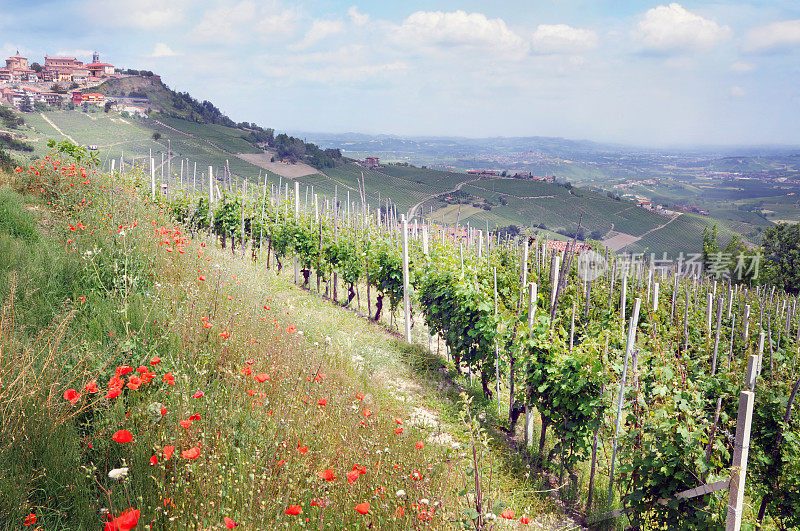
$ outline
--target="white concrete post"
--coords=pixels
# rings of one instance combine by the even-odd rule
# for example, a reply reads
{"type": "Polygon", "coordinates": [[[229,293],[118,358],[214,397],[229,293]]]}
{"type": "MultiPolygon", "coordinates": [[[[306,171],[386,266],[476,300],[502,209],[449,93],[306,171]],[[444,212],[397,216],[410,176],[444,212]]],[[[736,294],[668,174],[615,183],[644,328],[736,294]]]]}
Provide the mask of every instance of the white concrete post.
{"type": "Polygon", "coordinates": [[[214,201],[214,194],[213,171],[213,167],[209,165],[209,185],[208,189],[209,195],[209,211],[214,201]]]}
{"type": "Polygon", "coordinates": [[[151,156],[150,160],[151,178],[151,197],[152,201],[155,201],[156,188],[155,177],[155,167],[154,160],[151,156]]]}
{"type": "Polygon", "coordinates": [[[537,307],[538,289],[538,283],[530,283],[528,286],[528,325],[530,329],[533,325],[536,311],[537,307]]]}
{"type": "Polygon", "coordinates": [[[408,236],[408,223],[404,214],[401,218],[402,228],[402,241],[403,263],[403,292],[404,306],[405,328],[405,338],[407,342],[411,343],[411,318],[410,299],[409,276],[408,236]]]}
{"type": "Polygon", "coordinates": [[[620,383],[620,389],[617,404],[617,411],[612,451],[612,457],[610,469],[610,475],[608,495],[608,501],[609,507],[613,500],[613,483],[618,440],[620,430],[625,391],[625,386],[627,374],[628,362],[635,343],[639,312],[641,302],[640,298],[636,297],[632,316],[629,325],[623,368],[620,383]]]}
{"type": "MultiPolygon", "coordinates": [[[[729,496],[726,527],[726,531],[739,531],[741,527],[747,467],[754,401],[754,391],[740,391],[740,396],[737,419],[734,452],[729,489],[729,496]]],[[[754,378],[752,367],[756,362],[756,356],[750,356],[749,378],[754,378]]]]}

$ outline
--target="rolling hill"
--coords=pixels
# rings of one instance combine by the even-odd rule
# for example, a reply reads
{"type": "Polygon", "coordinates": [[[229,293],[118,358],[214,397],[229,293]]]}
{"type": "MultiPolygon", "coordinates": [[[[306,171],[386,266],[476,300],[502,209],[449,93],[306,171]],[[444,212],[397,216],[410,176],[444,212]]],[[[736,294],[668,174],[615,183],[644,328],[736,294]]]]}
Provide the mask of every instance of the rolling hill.
{"type": "MultiPolygon", "coordinates": [[[[370,170],[348,159],[313,167],[310,153],[323,153],[310,143],[294,164],[282,162],[278,149],[258,140],[261,133],[275,139],[272,131],[247,123],[234,123],[209,102],[198,102],[185,93],[173,92],[156,77],[128,77],[107,82],[93,90],[118,98],[146,98],[151,112],[148,118],[137,118],[95,107],[84,110],[58,110],[23,115],[26,122],[21,131],[34,147],[33,156],[41,158],[48,153],[47,139],[68,139],[79,144],[97,146],[105,168],[114,160],[145,167],[151,152],[156,161],[156,171],[165,181],[201,187],[210,165],[218,178],[229,168],[233,187],[244,180],[277,186],[295,178],[310,193],[347,200],[360,201],[358,182],[362,177],[368,202],[373,205],[392,203],[399,213],[485,228],[514,226],[544,233],[553,238],[564,239],[574,233],[580,220],[585,235],[605,242],[620,252],[691,253],[701,250],[703,229],[710,223],[717,223],[723,245],[738,233],[751,243],[757,243],[759,230],[770,223],[759,216],[730,216],[730,212],[719,212],[721,219],[687,214],[664,215],[637,207],[635,202],[567,184],[494,176],[480,176],[402,164],[389,164],[370,170]]],[[[577,149],[582,153],[614,150],[613,146],[550,140],[546,148],[562,154],[566,149],[577,149]]],[[[378,140],[396,149],[397,139],[383,138],[378,140]]],[[[503,149],[516,149],[513,141],[503,149]]],[[[369,145],[369,139],[363,138],[360,145],[369,145]]]]}

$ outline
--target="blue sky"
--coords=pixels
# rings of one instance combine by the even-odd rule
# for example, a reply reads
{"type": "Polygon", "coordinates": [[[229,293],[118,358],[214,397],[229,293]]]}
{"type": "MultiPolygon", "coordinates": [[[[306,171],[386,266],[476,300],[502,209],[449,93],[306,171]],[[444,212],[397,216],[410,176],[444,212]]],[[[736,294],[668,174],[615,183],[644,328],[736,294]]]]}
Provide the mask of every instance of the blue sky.
{"type": "Polygon", "coordinates": [[[609,0],[408,1],[156,0],[78,0],[40,1],[0,0],[0,53],[8,55],[19,49],[32,60],[42,61],[43,54],[74,54],[86,61],[96,48],[104,60],[123,67],[153,69],[171,87],[213,102],[237,121],[252,121],[281,130],[471,136],[557,136],[648,145],[713,144],[800,144],[800,1],[702,2],[613,1],[609,0]]]}

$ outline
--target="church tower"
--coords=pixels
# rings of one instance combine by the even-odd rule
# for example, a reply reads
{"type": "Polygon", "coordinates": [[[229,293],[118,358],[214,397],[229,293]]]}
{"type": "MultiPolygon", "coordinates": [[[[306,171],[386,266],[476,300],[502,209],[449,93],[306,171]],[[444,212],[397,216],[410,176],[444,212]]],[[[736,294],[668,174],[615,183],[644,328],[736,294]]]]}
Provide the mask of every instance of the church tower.
{"type": "Polygon", "coordinates": [[[100,58],[99,53],[95,51],[93,54],[92,59],[92,63],[94,63],[95,64],[100,62],[100,58]]]}

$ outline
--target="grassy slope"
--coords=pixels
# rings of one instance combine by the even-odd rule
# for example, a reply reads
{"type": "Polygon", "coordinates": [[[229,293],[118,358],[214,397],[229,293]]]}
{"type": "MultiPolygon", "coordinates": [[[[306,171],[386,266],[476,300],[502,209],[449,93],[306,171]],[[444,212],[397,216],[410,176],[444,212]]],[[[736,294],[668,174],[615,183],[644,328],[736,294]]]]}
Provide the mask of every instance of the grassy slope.
{"type": "MultiPolygon", "coordinates": [[[[25,375],[26,387],[3,387],[0,441],[31,441],[24,444],[0,444],[0,464],[5,473],[0,484],[0,527],[16,527],[24,515],[33,510],[45,527],[98,525],[97,508],[111,503],[116,510],[133,505],[158,527],[219,526],[226,515],[251,530],[299,522],[283,513],[288,504],[301,504],[304,515],[324,524],[407,528],[418,514],[411,504],[424,497],[431,500],[438,528],[459,512],[458,489],[470,487],[460,453],[427,441],[423,451],[413,445],[445,431],[464,441],[465,433],[457,425],[457,388],[442,382],[441,362],[403,346],[383,329],[298,288],[246,260],[236,260],[209,245],[187,242],[184,255],[166,250],[176,246],[171,232],[154,238],[153,225],[171,227],[170,221],[127,193],[99,188],[101,180],[88,187],[71,189],[55,201],[67,207],[82,196],[91,200],[75,219],[25,199],[0,188],[0,295],[5,306],[1,337],[0,376],[25,375]],[[120,363],[146,366],[153,355],[161,358],[154,381],[109,402],[84,393],[82,385],[94,378],[105,394],[105,381],[120,363]],[[436,427],[409,424],[409,417],[421,408],[440,413],[436,427]],[[113,207],[116,224],[128,225],[125,235],[105,232],[104,221],[113,207]],[[367,474],[350,486],[344,478],[355,462],[367,466],[367,474]],[[240,373],[251,359],[253,373],[268,372],[272,379],[261,385],[240,373]],[[109,468],[129,466],[130,477],[121,484],[107,478],[109,468]],[[121,427],[134,433],[134,443],[119,444],[109,439],[121,427]],[[60,397],[68,386],[84,395],[73,408],[60,397]],[[202,448],[196,462],[177,457],[180,452],[192,446],[202,448]],[[167,443],[179,447],[171,461],[164,463],[160,450],[167,443]],[[351,507],[365,500],[372,504],[369,516],[361,517],[351,507]],[[327,484],[315,475],[328,467],[339,479],[327,484]],[[176,425],[193,413],[201,416],[188,430],[176,425]],[[177,379],[174,388],[161,383],[161,375],[169,370],[177,379]],[[394,417],[406,419],[403,434],[396,434],[394,417]],[[333,504],[323,509],[309,505],[315,497],[333,504]],[[124,267],[130,283],[120,282],[119,267],[124,267]],[[410,480],[411,471],[421,471],[424,481],[410,480]],[[155,415],[157,401],[166,408],[166,415],[155,415]],[[212,329],[205,330],[199,317],[208,317],[212,329]],[[406,515],[396,519],[396,506],[404,506],[406,515]],[[86,230],[68,230],[80,219],[86,230]],[[10,424],[24,411],[27,421],[10,424]],[[229,340],[217,337],[221,330],[230,331],[229,340]],[[408,497],[395,497],[397,489],[405,489],[408,497]],[[189,397],[198,390],[206,392],[202,398],[189,397]],[[293,324],[303,336],[286,331],[293,324]],[[324,407],[315,404],[322,397],[329,401],[324,407]],[[159,465],[147,464],[155,454],[159,465]],[[364,391],[363,403],[354,395],[364,391]],[[44,342],[35,340],[42,329],[44,342]]],[[[524,493],[541,488],[541,478],[521,484],[507,472],[520,464],[511,456],[491,451],[494,488],[518,512],[539,513],[547,504],[524,493]]]]}

